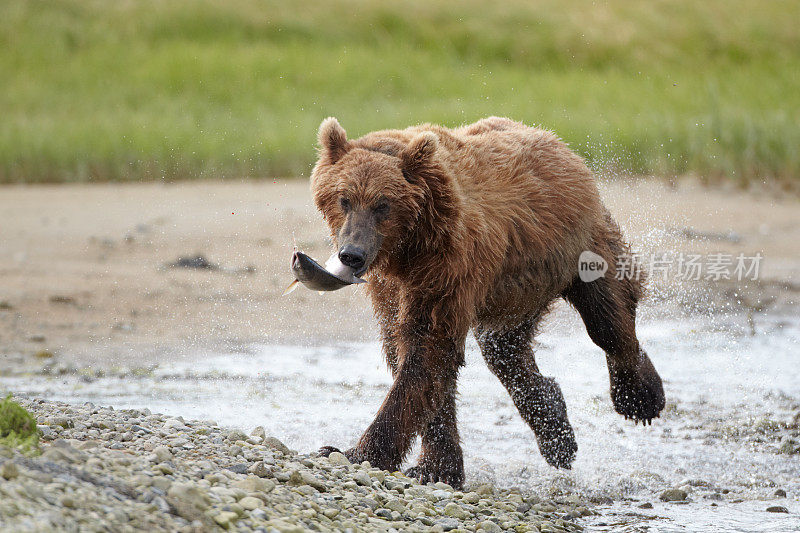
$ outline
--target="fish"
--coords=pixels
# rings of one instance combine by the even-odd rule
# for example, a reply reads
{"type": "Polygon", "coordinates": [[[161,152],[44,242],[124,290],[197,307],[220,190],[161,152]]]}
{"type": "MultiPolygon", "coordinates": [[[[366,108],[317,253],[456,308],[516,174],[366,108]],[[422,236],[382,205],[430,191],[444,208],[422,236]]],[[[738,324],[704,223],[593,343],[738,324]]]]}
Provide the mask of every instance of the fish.
{"type": "Polygon", "coordinates": [[[290,269],[295,279],[282,294],[287,295],[296,289],[301,283],[310,289],[322,292],[337,290],[349,285],[364,283],[367,281],[355,275],[355,270],[343,264],[335,253],[327,260],[324,267],[307,255],[295,249],[292,256],[290,269]]]}

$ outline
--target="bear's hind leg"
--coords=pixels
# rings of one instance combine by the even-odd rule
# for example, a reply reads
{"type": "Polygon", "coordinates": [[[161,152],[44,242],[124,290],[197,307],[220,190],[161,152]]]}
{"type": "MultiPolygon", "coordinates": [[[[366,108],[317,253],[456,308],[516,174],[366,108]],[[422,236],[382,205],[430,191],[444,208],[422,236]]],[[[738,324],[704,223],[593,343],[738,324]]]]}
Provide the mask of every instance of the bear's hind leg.
{"type": "Polygon", "coordinates": [[[591,282],[584,282],[577,278],[563,295],[577,310],[581,316],[592,341],[606,352],[610,379],[611,398],[618,413],[637,422],[641,420],[649,424],[665,406],[665,398],[661,379],[645,351],[640,347],[635,331],[635,311],[641,288],[640,281],[633,276],[622,276],[620,280],[615,275],[615,259],[628,251],[621,241],[613,240],[609,244],[609,253],[603,254],[610,265],[606,275],[591,282]]]}
{"type": "Polygon", "coordinates": [[[417,465],[407,470],[405,475],[418,479],[420,483],[437,482],[444,482],[457,489],[463,487],[464,477],[463,457],[456,421],[455,389],[448,393],[442,407],[432,421],[428,423],[422,434],[422,448],[417,465]]]}
{"type": "Polygon", "coordinates": [[[541,454],[550,465],[559,468],[570,468],[577,451],[577,445],[573,430],[568,420],[566,406],[560,387],[553,378],[543,376],[539,373],[531,346],[532,335],[535,329],[536,319],[512,328],[499,331],[479,326],[475,328],[475,336],[490,370],[497,376],[509,393],[521,416],[534,432],[541,454]]]}

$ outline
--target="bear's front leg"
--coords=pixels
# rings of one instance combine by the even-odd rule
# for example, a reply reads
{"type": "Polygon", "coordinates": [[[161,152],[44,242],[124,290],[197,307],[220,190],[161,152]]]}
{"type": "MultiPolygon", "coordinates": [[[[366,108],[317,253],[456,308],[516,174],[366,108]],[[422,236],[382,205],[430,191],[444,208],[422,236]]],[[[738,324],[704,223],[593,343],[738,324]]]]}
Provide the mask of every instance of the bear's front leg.
{"type": "Polygon", "coordinates": [[[407,476],[417,479],[420,483],[439,482],[444,482],[457,489],[463,487],[464,477],[463,455],[460,444],[460,440],[457,428],[455,399],[456,391],[454,389],[448,393],[443,406],[422,433],[422,447],[417,465],[409,469],[405,472],[407,476]]]}
{"type": "MultiPolygon", "coordinates": [[[[369,461],[372,466],[391,471],[398,470],[414,439],[433,419],[445,403],[450,391],[454,391],[459,367],[463,364],[463,351],[466,328],[463,335],[454,338],[445,327],[433,329],[429,321],[423,325],[416,323],[399,329],[397,348],[398,362],[394,382],[375,419],[364,433],[355,447],[344,452],[351,462],[369,461]]],[[[336,448],[326,447],[320,450],[320,455],[329,455],[336,448]]]]}

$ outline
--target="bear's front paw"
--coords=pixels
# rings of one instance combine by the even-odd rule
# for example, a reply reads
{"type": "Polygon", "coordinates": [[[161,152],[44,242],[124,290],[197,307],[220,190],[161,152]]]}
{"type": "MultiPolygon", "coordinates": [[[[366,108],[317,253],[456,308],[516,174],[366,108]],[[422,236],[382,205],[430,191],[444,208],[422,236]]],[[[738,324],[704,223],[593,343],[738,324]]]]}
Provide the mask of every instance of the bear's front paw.
{"type": "Polygon", "coordinates": [[[642,351],[640,363],[636,369],[620,368],[611,372],[611,395],[616,411],[627,419],[633,419],[637,424],[640,420],[647,424],[652,424],[652,419],[658,417],[665,404],[665,397],[661,379],[646,354],[642,351]]]}
{"type": "Polygon", "coordinates": [[[463,488],[464,476],[463,460],[455,458],[449,460],[433,461],[420,457],[419,464],[406,470],[405,475],[416,480],[421,484],[441,482],[445,483],[457,490],[463,488]]]}

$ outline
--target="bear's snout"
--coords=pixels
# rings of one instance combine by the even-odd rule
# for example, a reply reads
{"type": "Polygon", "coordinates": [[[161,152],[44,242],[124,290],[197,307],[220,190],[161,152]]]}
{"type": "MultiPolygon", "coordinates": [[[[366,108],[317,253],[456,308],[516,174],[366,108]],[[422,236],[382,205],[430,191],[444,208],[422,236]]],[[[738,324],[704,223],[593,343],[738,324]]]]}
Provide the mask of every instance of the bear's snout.
{"type": "Polygon", "coordinates": [[[340,250],[338,256],[340,261],[345,265],[357,271],[358,271],[364,267],[366,260],[366,254],[364,250],[352,244],[345,244],[340,250]]]}

